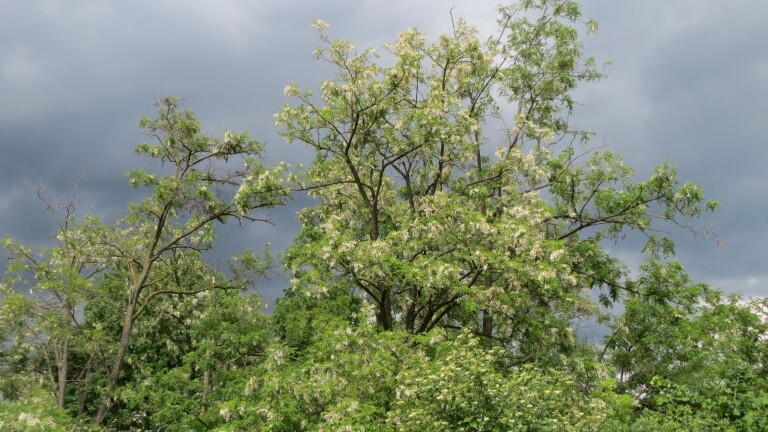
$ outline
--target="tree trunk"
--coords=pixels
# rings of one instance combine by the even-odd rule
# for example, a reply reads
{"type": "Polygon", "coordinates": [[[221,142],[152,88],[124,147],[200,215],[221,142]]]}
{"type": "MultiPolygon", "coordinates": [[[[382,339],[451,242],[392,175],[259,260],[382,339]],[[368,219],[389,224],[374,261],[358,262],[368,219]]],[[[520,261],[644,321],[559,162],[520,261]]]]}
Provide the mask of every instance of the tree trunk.
{"type": "Polygon", "coordinates": [[[134,314],[138,300],[138,293],[134,289],[130,297],[128,305],[126,306],[120,342],[115,357],[112,368],[108,377],[107,388],[102,394],[100,404],[94,420],[95,424],[102,424],[111,405],[113,391],[116,386],[122,366],[129,344],[134,322],[134,314]]]}
{"type": "Polygon", "coordinates": [[[64,401],[66,392],[66,388],[68,371],[68,340],[65,340],[58,356],[58,361],[57,395],[57,407],[62,408],[64,407],[64,401]]]}
{"type": "Polygon", "coordinates": [[[383,329],[387,331],[392,330],[393,326],[392,308],[391,301],[391,295],[389,289],[387,289],[382,292],[379,315],[379,323],[383,329]]]}
{"type": "Polygon", "coordinates": [[[486,310],[483,310],[482,326],[481,333],[484,336],[491,337],[493,330],[493,315],[486,310]]]}
{"type": "Polygon", "coordinates": [[[200,410],[202,415],[207,407],[207,399],[209,391],[211,378],[211,374],[210,369],[205,369],[203,376],[203,386],[201,398],[201,405],[200,410]]]}
{"type": "Polygon", "coordinates": [[[416,315],[417,299],[418,291],[415,289],[409,289],[409,303],[406,310],[405,319],[405,324],[406,330],[410,333],[415,333],[417,313],[416,315]]]}
{"type": "Polygon", "coordinates": [[[82,415],[85,410],[85,406],[92,379],[92,367],[93,359],[95,354],[93,352],[87,362],[84,370],[82,375],[84,383],[80,387],[80,391],[78,403],[78,415],[82,415]]]}

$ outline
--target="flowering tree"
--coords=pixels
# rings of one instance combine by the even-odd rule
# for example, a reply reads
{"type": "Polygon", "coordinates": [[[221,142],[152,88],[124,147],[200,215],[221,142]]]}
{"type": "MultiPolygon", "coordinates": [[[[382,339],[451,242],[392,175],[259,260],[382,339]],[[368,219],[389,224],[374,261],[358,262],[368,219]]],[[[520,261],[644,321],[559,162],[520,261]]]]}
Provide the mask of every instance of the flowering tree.
{"type": "MultiPolygon", "coordinates": [[[[450,35],[441,35],[433,43],[415,29],[406,30],[386,50],[391,66],[381,66],[373,49],[356,50],[351,42],[329,39],[325,21],[315,22],[323,44],[314,55],[337,68],[336,78],[322,82],[320,98],[289,85],[284,92],[299,103],[287,106],[275,117],[287,141],[301,141],[316,150],[316,161],[294,180],[318,200],[316,206],[301,211],[302,230],[286,257],[294,276],[293,290],[331,296],[346,291],[360,294],[376,305],[376,322],[385,330],[400,328],[418,334],[437,327],[466,328],[489,337],[500,338],[524,359],[573,343],[569,319],[592,308],[582,294],[589,288],[608,287],[611,299],[619,295],[625,271],[621,263],[602,248],[601,240],[633,228],[649,235],[648,251],[672,252],[670,241],[656,237],[652,222],[657,218],[684,224],[683,217],[697,216],[704,207],[714,208],[717,203],[705,202],[698,185],[679,184],[673,168],[664,162],[646,181],[631,183],[632,171],[612,152],[579,147],[592,135],[567,123],[574,103],[570,93],[580,82],[597,80],[603,76],[593,59],[585,58],[574,23],[581,21],[579,5],[569,0],[542,0],[500,8],[499,32],[482,42],[474,28],[459,19],[450,35]]],[[[585,21],[588,32],[597,29],[595,22],[585,21]]]]}
{"type": "MultiPolygon", "coordinates": [[[[213,275],[222,286],[227,279],[224,274],[211,270],[204,272],[194,271],[195,267],[207,268],[200,258],[191,256],[179,270],[178,281],[165,281],[165,288],[171,290],[183,286],[188,291],[199,290],[198,294],[171,294],[156,297],[144,310],[135,324],[118,383],[113,394],[114,402],[104,423],[111,429],[120,430],[138,429],[147,430],[163,429],[183,431],[196,430],[210,430],[219,418],[218,401],[238,388],[237,384],[263,354],[267,331],[266,316],[259,311],[264,307],[256,293],[247,294],[235,289],[199,289],[209,284],[213,275]]],[[[108,345],[117,346],[120,336],[120,312],[115,306],[123,296],[123,278],[117,274],[103,279],[102,290],[110,292],[112,298],[88,304],[85,315],[87,321],[111,329],[105,336],[108,345]]],[[[87,405],[98,403],[99,394],[91,389],[87,405]]],[[[100,367],[94,381],[103,380],[106,374],[100,367]]]]}
{"type": "MultiPolygon", "coordinates": [[[[86,216],[81,224],[74,224],[73,215],[68,214],[57,236],[60,245],[38,259],[30,250],[7,239],[3,244],[15,260],[8,275],[17,275],[6,283],[7,295],[22,305],[30,303],[16,289],[26,272],[35,272],[34,290],[39,293],[46,315],[42,317],[40,310],[32,314],[34,325],[47,325],[38,332],[57,345],[55,362],[59,372],[59,405],[62,405],[67,373],[67,361],[70,321],[76,321],[76,309],[81,308],[85,301],[103,294],[103,301],[111,296],[107,291],[90,290],[92,275],[107,271],[112,282],[120,280],[122,299],[112,304],[123,314],[119,341],[111,353],[112,359],[94,422],[102,423],[110,406],[130,342],[135,322],[152,302],[162,296],[188,296],[214,289],[242,289],[246,280],[232,282],[219,277],[212,267],[199,258],[200,253],[213,247],[215,222],[236,221],[268,221],[264,216],[253,215],[254,210],[268,208],[284,203],[289,192],[282,179],[283,164],[270,170],[258,159],[264,148],[245,134],[226,131],[221,139],[206,136],[192,110],[181,110],[178,99],[164,98],[158,105],[158,116],[154,119],[143,118],[140,123],[152,141],[138,146],[136,151],[160,162],[161,173],[150,173],[139,169],[130,173],[129,180],[134,187],[146,186],[152,189],[151,195],[142,201],[128,204],[127,215],[114,225],[105,225],[97,217],[86,216]]],[[[19,306],[13,316],[25,316],[25,308],[19,306]]],[[[248,259],[252,269],[259,270],[258,260],[248,259]]]]}
{"type": "MultiPolygon", "coordinates": [[[[147,155],[169,168],[165,174],[148,173],[138,169],[130,174],[130,183],[135,186],[149,186],[153,193],[145,200],[129,205],[127,216],[112,230],[104,231],[86,241],[90,246],[100,248],[101,254],[124,276],[126,298],[121,336],[95,421],[100,424],[105,417],[123,364],[135,321],[154,298],[163,295],[194,295],[203,290],[241,287],[212,279],[192,287],[181,285],[169,288],[165,280],[174,280],[186,253],[211,249],[214,239],[213,228],[215,223],[229,219],[254,221],[266,219],[251,215],[253,210],[272,207],[286,202],[288,191],[282,180],[283,165],[268,170],[258,158],[264,148],[245,134],[226,131],[221,140],[207,136],[191,110],[181,110],[177,99],[165,98],[158,104],[159,112],[155,119],[143,118],[140,123],[152,140],[137,147],[137,153],[147,155]]],[[[88,236],[93,232],[85,228],[83,235],[88,236]]],[[[184,270],[198,272],[203,270],[193,268],[184,270]]]]}
{"type": "Polygon", "coordinates": [[[619,155],[587,144],[592,134],[569,124],[575,86],[603,77],[595,60],[584,56],[576,25],[595,31],[596,23],[582,20],[578,4],[569,0],[525,0],[500,9],[499,32],[485,41],[464,20],[456,20],[451,33],[432,41],[413,28],[385,47],[383,66],[376,52],[327,36],[328,23],[316,21],[322,44],[314,56],[336,67],[337,76],[322,83],[319,96],[290,85],[284,92],[295,101],[275,116],[284,137],[315,149],[315,162],[286,176],[284,163],[270,170],[258,160],[263,148],[243,134],[226,131],[222,138],[207,137],[193,113],[171,98],[161,100],[157,117],[140,122],[151,139],[136,150],[161,164],[157,172],[132,171],[129,182],[152,191],[146,199],[129,205],[125,216],[111,226],[94,217],[65,218],[54,247],[38,253],[9,240],[2,242],[13,260],[0,292],[0,368],[0,398],[0,428],[78,428],[85,418],[118,430],[503,430],[762,430],[766,428],[766,302],[723,298],[716,290],[691,282],[681,265],[671,259],[675,246],[659,229],[673,223],[695,232],[687,220],[715,207],[696,185],[680,182],[670,164],[663,161],[646,180],[638,181],[619,155]],[[213,247],[215,223],[268,220],[256,211],[282,204],[289,195],[288,184],[315,197],[317,204],[298,213],[303,227],[284,257],[292,283],[269,317],[259,313],[260,299],[240,293],[268,264],[265,258],[245,252],[228,277],[206,262],[204,252],[213,247]],[[647,258],[635,278],[602,244],[633,230],[647,236],[647,258]],[[577,339],[572,324],[575,317],[597,315],[598,305],[622,304],[622,315],[599,314],[610,331],[600,346],[577,339]]]}
{"type": "MultiPolygon", "coordinates": [[[[94,334],[83,326],[81,315],[83,304],[93,292],[93,282],[107,267],[101,257],[86,253],[77,242],[71,242],[70,233],[74,228],[77,203],[73,200],[62,206],[44,196],[43,191],[39,189],[38,196],[48,209],[58,217],[58,233],[55,246],[48,249],[32,249],[10,239],[2,239],[0,245],[9,255],[9,264],[0,286],[3,303],[0,307],[0,328],[12,327],[13,340],[7,345],[21,360],[39,364],[35,371],[49,378],[55,389],[57,408],[64,408],[67,384],[80,380],[72,375],[70,356],[73,352],[79,352],[89,358],[89,365],[98,342],[94,334]],[[31,360],[33,347],[38,349],[39,359],[31,360]]],[[[80,370],[81,377],[88,374],[80,370]]],[[[7,342],[3,334],[2,341],[7,342]]]]}

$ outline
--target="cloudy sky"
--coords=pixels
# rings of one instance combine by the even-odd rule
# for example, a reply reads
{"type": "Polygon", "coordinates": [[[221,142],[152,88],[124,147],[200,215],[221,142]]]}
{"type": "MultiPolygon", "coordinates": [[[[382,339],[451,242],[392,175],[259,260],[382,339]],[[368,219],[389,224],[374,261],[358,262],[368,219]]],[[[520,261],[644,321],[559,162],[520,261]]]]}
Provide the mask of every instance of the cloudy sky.
{"type": "MultiPolygon", "coordinates": [[[[203,0],[1,0],[0,13],[0,237],[14,237],[30,244],[43,242],[56,225],[35,197],[35,189],[42,185],[52,195],[66,198],[75,194],[83,210],[112,218],[139,195],[127,185],[123,173],[144,164],[131,150],[144,139],[136,124],[142,115],[153,115],[153,101],[168,94],[182,97],[197,111],[210,133],[228,129],[245,130],[268,145],[268,160],[309,161],[312,155],[299,144],[286,144],[277,136],[272,116],[286,101],[282,92],[287,83],[310,89],[333,73],[310,57],[318,42],[311,23],[319,17],[331,23],[330,36],[354,40],[357,46],[379,46],[412,25],[432,36],[451,29],[451,8],[490,35],[495,28],[495,1],[335,0],[323,1],[203,0]]],[[[722,210],[695,222],[699,227],[713,226],[724,247],[718,249],[714,237],[702,239],[676,233],[679,257],[695,279],[726,290],[761,296],[768,294],[768,144],[768,25],[768,2],[761,0],[583,0],[583,14],[601,22],[600,32],[584,39],[590,55],[613,62],[608,79],[579,89],[575,125],[598,132],[596,142],[624,154],[626,161],[643,177],[665,157],[678,167],[681,178],[704,185],[707,195],[722,202],[722,210]]],[[[288,245],[297,228],[293,217],[301,202],[272,213],[276,225],[224,230],[219,244],[225,254],[271,241],[277,250],[288,245]]],[[[632,265],[639,259],[636,243],[611,247],[632,265]]],[[[283,279],[275,278],[260,289],[271,300],[286,286],[283,279]]]]}

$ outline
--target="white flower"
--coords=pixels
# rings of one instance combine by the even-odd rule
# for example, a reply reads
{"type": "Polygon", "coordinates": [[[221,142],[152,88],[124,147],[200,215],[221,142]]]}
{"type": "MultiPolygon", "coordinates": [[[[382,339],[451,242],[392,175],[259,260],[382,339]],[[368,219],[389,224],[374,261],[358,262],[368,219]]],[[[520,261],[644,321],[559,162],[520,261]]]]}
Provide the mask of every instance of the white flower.
{"type": "Polygon", "coordinates": [[[329,24],[325,21],[320,19],[317,20],[316,19],[312,25],[316,30],[321,32],[328,28],[329,24]]]}
{"type": "Polygon", "coordinates": [[[294,85],[288,85],[284,87],[284,95],[287,97],[293,97],[298,96],[299,92],[298,88],[294,85]]]}
{"type": "Polygon", "coordinates": [[[221,416],[225,421],[229,421],[229,420],[231,417],[231,412],[229,408],[227,407],[222,407],[219,412],[221,416]]]}
{"type": "Polygon", "coordinates": [[[563,255],[565,250],[559,249],[554,251],[550,254],[550,261],[558,261],[563,255]]]}

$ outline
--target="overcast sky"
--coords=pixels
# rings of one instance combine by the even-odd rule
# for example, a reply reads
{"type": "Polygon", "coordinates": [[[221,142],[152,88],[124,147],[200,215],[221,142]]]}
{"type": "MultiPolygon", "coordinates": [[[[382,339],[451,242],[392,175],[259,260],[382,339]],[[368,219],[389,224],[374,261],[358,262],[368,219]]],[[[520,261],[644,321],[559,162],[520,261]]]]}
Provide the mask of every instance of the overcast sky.
{"type": "MultiPolygon", "coordinates": [[[[272,115],[286,102],[282,90],[287,83],[313,89],[333,72],[310,57],[318,42],[311,23],[320,17],[330,23],[329,35],[352,40],[359,46],[379,47],[412,25],[432,36],[451,30],[450,8],[490,35],[495,28],[495,1],[331,0],[322,2],[234,0],[202,1],[178,0],[0,0],[0,237],[13,237],[28,243],[40,243],[56,226],[34,195],[40,184],[51,194],[65,198],[75,193],[84,210],[110,218],[122,212],[127,201],[139,195],[127,185],[124,173],[145,163],[131,151],[144,138],[137,126],[139,117],[154,114],[153,101],[168,94],[184,98],[199,114],[207,131],[218,133],[224,128],[247,131],[267,144],[269,161],[309,161],[312,153],[299,144],[286,144],[277,136],[272,115]]],[[[714,238],[699,239],[677,232],[678,256],[694,278],[724,290],[762,296],[768,291],[768,107],[768,2],[761,0],[584,0],[582,13],[601,22],[600,32],[584,39],[590,55],[613,62],[608,79],[579,89],[574,125],[598,132],[596,143],[622,153],[641,178],[649,175],[654,165],[669,157],[683,179],[702,184],[708,196],[721,201],[723,210],[694,222],[700,227],[713,225],[724,246],[717,248],[714,238]]],[[[224,230],[219,244],[225,253],[271,241],[278,250],[289,244],[298,227],[293,217],[302,201],[272,213],[276,225],[224,230]]],[[[632,244],[610,246],[633,266],[638,261],[638,245],[632,244]]],[[[260,287],[266,298],[274,299],[286,285],[278,277],[260,287]]]]}

